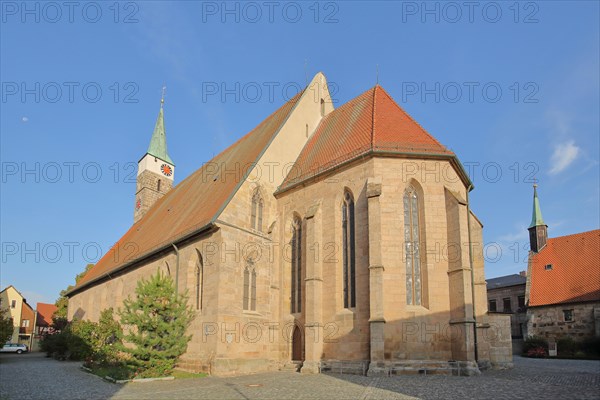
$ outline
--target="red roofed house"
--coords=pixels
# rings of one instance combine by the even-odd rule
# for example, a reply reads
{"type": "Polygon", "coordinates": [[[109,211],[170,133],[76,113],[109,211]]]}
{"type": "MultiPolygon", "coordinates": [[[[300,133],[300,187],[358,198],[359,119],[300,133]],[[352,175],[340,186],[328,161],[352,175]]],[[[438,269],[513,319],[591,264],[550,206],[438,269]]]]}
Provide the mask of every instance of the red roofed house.
{"type": "Polygon", "coordinates": [[[546,227],[542,217],[536,188],[534,185],[534,204],[532,221],[529,228],[531,249],[528,265],[528,275],[526,293],[528,299],[527,320],[527,335],[533,335],[556,339],[567,336],[577,340],[595,336],[600,338],[600,229],[571,235],[548,239],[546,227]]]}
{"type": "Polygon", "coordinates": [[[52,333],[52,325],[53,323],[52,318],[57,309],[57,307],[53,304],[41,303],[37,303],[36,308],[35,329],[31,347],[32,351],[36,351],[40,349],[40,341],[45,334],[52,333]]]}
{"type": "Polygon", "coordinates": [[[69,291],[68,317],[97,320],[103,308],[121,308],[124,299],[134,294],[137,282],[160,269],[174,278],[179,291],[188,290],[196,316],[190,328],[192,339],[179,367],[225,375],[289,368],[308,373],[335,368],[375,374],[433,369],[443,372],[478,373],[478,366],[511,364],[509,317],[488,315],[483,256],[482,225],[470,209],[469,192],[474,188],[455,154],[430,135],[378,85],[334,110],[324,74],[318,73],[308,86],[243,137],[174,187],[174,164],[167,151],[162,104],[148,150],[139,162],[133,225],[108,253],[69,291]]]}
{"type": "Polygon", "coordinates": [[[37,303],[36,309],[37,313],[36,326],[36,335],[43,335],[51,332],[51,328],[53,323],[52,318],[57,309],[56,305],[52,304],[42,303],[37,303]]]}

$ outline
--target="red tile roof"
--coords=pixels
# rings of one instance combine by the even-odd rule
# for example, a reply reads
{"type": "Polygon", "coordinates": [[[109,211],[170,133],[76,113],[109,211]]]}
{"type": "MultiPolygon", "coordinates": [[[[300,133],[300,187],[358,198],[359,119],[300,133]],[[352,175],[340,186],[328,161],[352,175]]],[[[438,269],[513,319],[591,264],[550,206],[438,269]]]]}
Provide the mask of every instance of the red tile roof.
{"type": "Polygon", "coordinates": [[[279,192],[289,188],[313,176],[336,167],[345,162],[370,152],[377,151],[420,155],[424,154],[451,157],[455,155],[427,132],[399,106],[383,88],[377,85],[327,115],[321,122],[305,146],[292,169],[280,187],[279,192]]]}
{"type": "Polygon", "coordinates": [[[37,314],[37,318],[36,325],[44,327],[52,325],[52,317],[57,310],[57,307],[53,304],[41,303],[37,303],[36,308],[37,314]]]}
{"type": "Polygon", "coordinates": [[[69,293],[70,294],[98,279],[155,252],[160,249],[169,246],[175,241],[206,227],[215,220],[244,179],[243,172],[250,172],[248,166],[256,162],[287,119],[303,92],[301,92],[281,107],[250,132],[180,183],[154,204],[144,216],[126,232],[122,238],[88,272],[69,293]]]}
{"type": "Polygon", "coordinates": [[[547,244],[538,254],[534,253],[531,259],[531,276],[529,305],[532,306],[600,300],[600,229],[576,234],[548,239],[547,244]],[[552,269],[546,269],[545,265],[552,265],[552,269]]]}

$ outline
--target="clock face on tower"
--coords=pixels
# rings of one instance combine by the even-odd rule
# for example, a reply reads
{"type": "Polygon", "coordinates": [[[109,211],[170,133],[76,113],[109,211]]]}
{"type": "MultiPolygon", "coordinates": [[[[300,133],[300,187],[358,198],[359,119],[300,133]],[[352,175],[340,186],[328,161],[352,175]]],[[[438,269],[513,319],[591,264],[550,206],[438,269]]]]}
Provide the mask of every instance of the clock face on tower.
{"type": "Polygon", "coordinates": [[[173,174],[173,170],[171,166],[167,164],[162,164],[160,168],[161,172],[166,176],[170,176],[173,174]]]}

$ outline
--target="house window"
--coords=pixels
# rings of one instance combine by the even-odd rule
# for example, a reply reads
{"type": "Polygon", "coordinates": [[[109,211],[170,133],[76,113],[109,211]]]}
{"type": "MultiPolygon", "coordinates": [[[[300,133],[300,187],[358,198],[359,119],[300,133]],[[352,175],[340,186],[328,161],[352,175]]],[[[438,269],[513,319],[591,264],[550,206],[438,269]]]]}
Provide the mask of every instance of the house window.
{"type": "Polygon", "coordinates": [[[419,201],[416,190],[410,185],[404,193],[403,204],[404,202],[404,226],[406,277],[406,298],[407,304],[414,305],[421,305],[421,270],[420,247],[419,207],[419,201]]]}
{"type": "Polygon", "coordinates": [[[13,308],[13,310],[16,306],[16,300],[12,300],[11,303],[11,308],[13,308]]]}
{"type": "Polygon", "coordinates": [[[511,299],[509,298],[504,298],[503,301],[503,311],[506,312],[511,312],[511,299]]]}
{"type": "Polygon", "coordinates": [[[243,300],[243,310],[256,311],[256,271],[252,262],[249,262],[246,267],[244,271],[244,277],[243,300]]]}
{"type": "Polygon", "coordinates": [[[496,312],[497,310],[497,304],[496,300],[489,300],[489,307],[488,307],[490,312],[496,312]]]}
{"type": "Polygon", "coordinates": [[[160,192],[161,188],[161,180],[159,179],[157,183],[157,191],[160,192]]]}
{"type": "Polygon", "coordinates": [[[292,233],[291,246],[292,250],[291,269],[291,313],[297,313],[301,312],[302,291],[301,286],[301,282],[302,272],[301,268],[302,260],[302,235],[301,222],[300,218],[296,217],[292,225],[292,233]]]}
{"type": "Polygon", "coordinates": [[[251,222],[252,229],[262,232],[263,218],[263,209],[264,203],[261,195],[259,189],[255,189],[252,199],[251,222]]]}
{"type": "Polygon", "coordinates": [[[519,309],[523,309],[525,306],[525,297],[524,295],[520,295],[519,297],[518,295],[518,305],[519,309]]]}
{"type": "Polygon", "coordinates": [[[22,324],[21,326],[25,328],[29,327],[30,321],[28,319],[24,319],[23,321],[22,319],[22,324]]]}
{"type": "Polygon", "coordinates": [[[307,123],[305,129],[305,134],[308,139],[309,128],[307,123]]]}
{"type": "Polygon", "coordinates": [[[196,264],[195,275],[195,288],[196,306],[196,310],[201,310],[203,305],[202,303],[203,297],[203,272],[204,274],[203,265],[203,260],[201,255],[198,251],[198,260],[196,264]]]}
{"type": "Polygon", "coordinates": [[[344,283],[343,287],[344,299],[344,308],[351,308],[356,306],[355,285],[355,244],[354,201],[351,193],[347,190],[344,195],[344,200],[342,208],[343,260],[343,275],[344,283]]]}
{"type": "Polygon", "coordinates": [[[553,269],[553,265],[551,264],[546,264],[544,267],[545,270],[551,270],[553,269]]]}
{"type": "Polygon", "coordinates": [[[325,114],[325,103],[324,99],[321,99],[320,102],[320,111],[322,118],[325,114]]]}
{"type": "Polygon", "coordinates": [[[565,323],[566,322],[571,322],[574,320],[573,317],[573,309],[569,309],[567,310],[563,310],[563,315],[565,323]]]}

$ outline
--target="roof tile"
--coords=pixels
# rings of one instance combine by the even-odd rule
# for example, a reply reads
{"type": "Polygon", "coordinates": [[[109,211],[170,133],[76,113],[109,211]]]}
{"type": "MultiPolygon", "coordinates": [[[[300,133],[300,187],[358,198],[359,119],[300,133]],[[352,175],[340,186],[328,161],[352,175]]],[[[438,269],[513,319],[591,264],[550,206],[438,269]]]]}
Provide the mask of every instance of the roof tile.
{"type": "Polygon", "coordinates": [[[243,179],[241,173],[249,166],[257,161],[262,152],[284,123],[303,93],[300,92],[262,122],[250,132],[177,185],[154,204],[143,217],[128,230],[121,238],[78,283],[73,292],[98,278],[159,249],[204,227],[215,219],[243,179]]]}
{"type": "Polygon", "coordinates": [[[600,229],[576,234],[548,239],[547,244],[539,253],[533,253],[531,261],[531,282],[529,306],[537,306],[564,303],[600,300],[600,229]],[[548,264],[552,265],[552,269],[545,269],[548,264]]]}
{"type": "Polygon", "coordinates": [[[428,133],[398,105],[382,87],[377,85],[325,116],[303,149],[298,159],[279,189],[282,191],[322,172],[336,167],[345,162],[371,151],[388,151],[420,154],[425,153],[453,156],[454,154],[428,133]]]}

